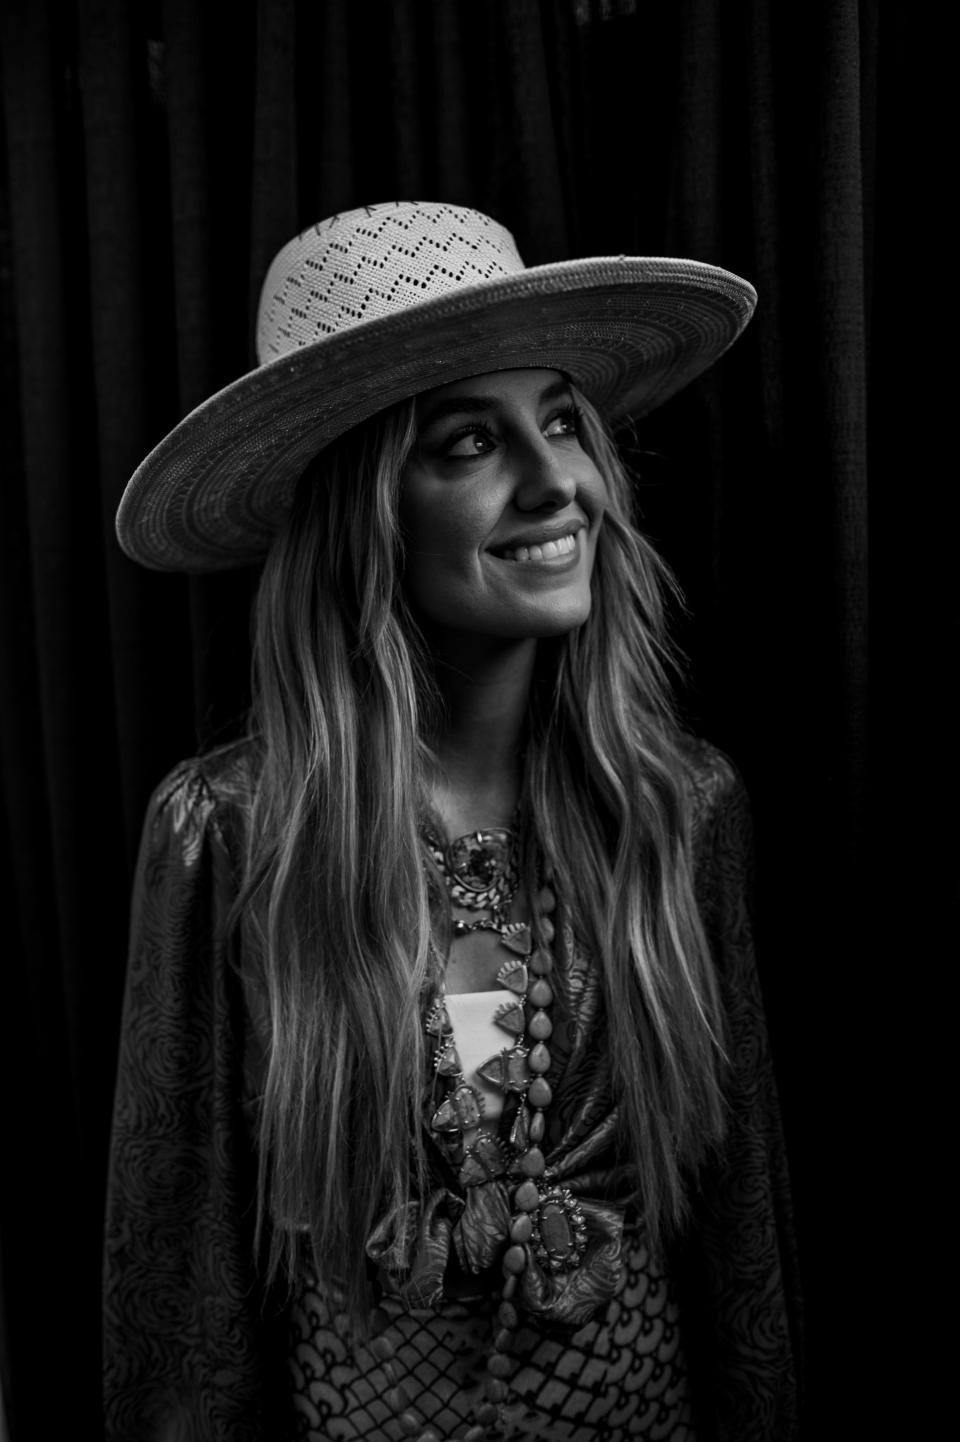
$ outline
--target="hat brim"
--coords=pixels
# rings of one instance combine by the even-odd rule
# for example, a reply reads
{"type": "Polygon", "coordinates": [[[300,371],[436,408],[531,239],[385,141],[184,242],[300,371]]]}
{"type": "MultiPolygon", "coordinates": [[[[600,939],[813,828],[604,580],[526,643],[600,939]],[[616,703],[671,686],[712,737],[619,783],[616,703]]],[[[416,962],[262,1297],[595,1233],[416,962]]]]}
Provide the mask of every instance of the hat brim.
{"type": "Polygon", "coordinates": [[[387,317],[361,323],[263,365],[222,389],[188,414],[142,462],[127,485],[117,515],[117,535],[125,554],[151,569],[209,573],[260,561],[289,509],[297,480],[315,453],[359,423],[402,400],[453,381],[497,370],[538,367],[564,372],[612,421],[623,415],[639,417],[665,402],[713,364],[742,332],[754,310],[757,295],[750,283],[720,268],[684,260],[618,257],[556,263],[447,293],[387,317]]]}

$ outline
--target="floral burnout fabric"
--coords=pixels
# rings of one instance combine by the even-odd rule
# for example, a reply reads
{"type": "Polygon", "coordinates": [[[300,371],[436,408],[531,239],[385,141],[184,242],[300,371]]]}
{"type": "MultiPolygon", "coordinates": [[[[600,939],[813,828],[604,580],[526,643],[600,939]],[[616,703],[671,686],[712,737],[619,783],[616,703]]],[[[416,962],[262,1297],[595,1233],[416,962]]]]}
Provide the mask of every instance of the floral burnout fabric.
{"type": "MultiPolygon", "coordinates": [[[[292,1392],[303,1436],[324,1437],[304,1420],[315,1399],[331,1392],[339,1344],[319,1345],[325,1326],[334,1337],[338,1325],[306,1282],[295,1303],[265,1295],[256,1264],[253,1234],[256,1164],[252,1128],[260,1037],[228,923],[239,877],[250,759],[242,746],[179,766],[154,793],[145,825],[133,902],[131,948],[117,1078],[104,1265],[105,1429],[106,1442],[273,1442],[290,1434],[292,1392]],[[302,1368],[291,1388],[291,1362],[302,1368]]],[[[663,1268],[639,1257],[642,1240],[623,1244],[625,1177],[608,1162],[614,1113],[603,1063],[602,1008],[596,972],[573,944],[570,924],[558,928],[558,1022],[551,1045],[558,1081],[550,1112],[549,1179],[576,1192],[591,1224],[587,1266],[559,1283],[530,1268],[523,1310],[535,1320],[527,1336],[528,1412],[546,1401],[563,1413],[561,1378],[596,1378],[602,1329],[614,1325],[634,1379],[646,1305],[624,1303],[660,1286],[670,1321],[661,1364],[671,1402],[654,1430],[641,1430],[645,1399],[627,1389],[625,1406],[634,1408],[617,1432],[598,1412],[593,1430],[569,1431],[572,1442],[645,1435],[695,1442],[791,1442],[798,1433],[800,1315],[787,1172],[747,911],[751,840],[749,810],[741,782],[727,758],[702,742],[689,743],[697,891],[727,1009],[731,1066],[727,1087],[730,1121],[723,1153],[702,1180],[687,1235],[663,1268]]],[[[466,1202],[440,1183],[400,1232],[385,1221],[369,1248],[405,1312],[414,1348],[418,1308],[433,1297],[450,1257],[483,1264],[495,1230],[496,1196],[466,1202]]],[[[469,1374],[472,1341],[459,1352],[469,1374]]]]}

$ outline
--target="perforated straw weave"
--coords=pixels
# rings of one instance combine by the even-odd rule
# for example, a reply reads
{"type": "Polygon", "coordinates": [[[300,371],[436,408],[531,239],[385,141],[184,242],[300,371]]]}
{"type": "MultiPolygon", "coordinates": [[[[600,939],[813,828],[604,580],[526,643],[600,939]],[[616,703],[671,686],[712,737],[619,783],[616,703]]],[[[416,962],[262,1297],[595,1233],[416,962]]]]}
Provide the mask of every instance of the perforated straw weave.
{"type": "Polygon", "coordinates": [[[126,487],[117,516],[118,539],[128,556],[156,570],[213,571],[262,559],[291,504],[295,483],[312,456],[347,430],[398,401],[470,375],[524,367],[556,368],[574,381],[608,416],[643,415],[673,395],[714,363],[745,328],[757,301],[752,285],[726,270],[690,260],[614,256],[525,268],[510,233],[490,217],[459,207],[429,202],[398,202],[361,208],[323,221],[289,242],[272,262],[262,288],[257,327],[258,367],[195,408],[143,461],[126,487]]]}
{"type": "Polygon", "coordinates": [[[476,212],[439,204],[379,206],[327,220],[298,236],[278,253],[264,280],[258,319],[257,354],[260,364],[329,335],[341,333],[350,326],[384,317],[458,287],[480,285],[496,277],[517,274],[524,269],[512,235],[493,220],[476,212]]]}

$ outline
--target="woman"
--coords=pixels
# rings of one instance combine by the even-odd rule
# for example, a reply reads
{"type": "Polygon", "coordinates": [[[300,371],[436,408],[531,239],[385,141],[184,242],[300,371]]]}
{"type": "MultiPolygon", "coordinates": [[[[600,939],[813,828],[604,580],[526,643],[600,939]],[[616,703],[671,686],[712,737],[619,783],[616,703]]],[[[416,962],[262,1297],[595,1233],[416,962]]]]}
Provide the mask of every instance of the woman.
{"type": "Polygon", "coordinates": [[[201,571],[266,557],[255,614],[254,702],[247,741],[178,768],[153,796],[141,851],[117,1092],[106,1260],[107,1431],[110,1438],[331,1438],[782,1439],[796,1435],[795,1308],[784,1163],[744,903],[749,828],[741,784],[726,757],[681,732],[670,705],[662,597],[670,578],[631,522],[630,485],[598,413],[642,415],[714,362],[748,322],[755,298],[746,281],[695,262],[615,258],[524,269],[509,233],[483,215],[447,205],[399,203],[342,214],[294,239],[273,262],[261,296],[257,369],[193,412],[145,461],[129,484],[117,520],[123,549],[147,566],[201,571]]]}

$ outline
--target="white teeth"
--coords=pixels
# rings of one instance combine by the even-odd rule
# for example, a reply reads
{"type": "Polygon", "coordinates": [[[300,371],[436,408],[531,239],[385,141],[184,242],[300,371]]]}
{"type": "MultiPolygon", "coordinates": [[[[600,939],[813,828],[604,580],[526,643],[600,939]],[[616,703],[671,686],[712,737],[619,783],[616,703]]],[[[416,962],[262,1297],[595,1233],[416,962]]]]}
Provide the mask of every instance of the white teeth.
{"type": "Polygon", "coordinates": [[[521,546],[503,553],[504,559],[522,562],[530,560],[535,561],[548,560],[557,556],[572,553],[576,547],[576,535],[569,535],[558,539],[528,546],[521,546]]]}

